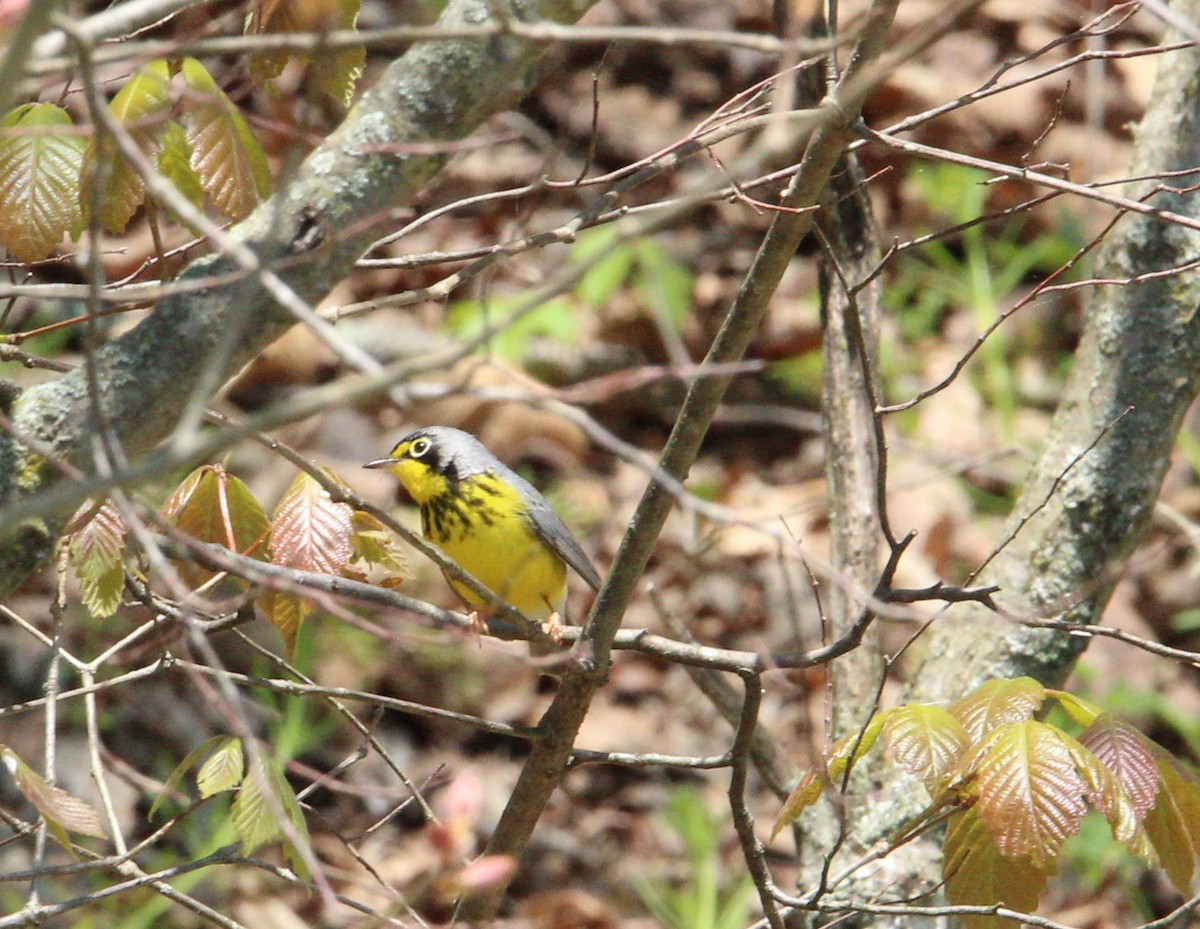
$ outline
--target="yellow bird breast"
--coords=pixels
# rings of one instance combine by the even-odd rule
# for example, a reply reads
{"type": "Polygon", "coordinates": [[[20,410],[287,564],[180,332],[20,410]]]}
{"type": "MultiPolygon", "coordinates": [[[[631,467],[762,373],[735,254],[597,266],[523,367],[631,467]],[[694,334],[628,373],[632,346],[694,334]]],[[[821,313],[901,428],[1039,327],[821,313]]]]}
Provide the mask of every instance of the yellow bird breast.
{"type": "MultiPolygon", "coordinates": [[[[525,514],[525,504],[517,491],[487,473],[466,479],[453,492],[431,497],[421,504],[422,527],[425,537],[439,546],[444,553],[505,601],[530,618],[544,619],[561,606],[566,590],[566,564],[539,537],[525,514]]],[[[447,577],[448,582],[462,599],[471,607],[485,607],[485,602],[463,585],[447,577]]]]}

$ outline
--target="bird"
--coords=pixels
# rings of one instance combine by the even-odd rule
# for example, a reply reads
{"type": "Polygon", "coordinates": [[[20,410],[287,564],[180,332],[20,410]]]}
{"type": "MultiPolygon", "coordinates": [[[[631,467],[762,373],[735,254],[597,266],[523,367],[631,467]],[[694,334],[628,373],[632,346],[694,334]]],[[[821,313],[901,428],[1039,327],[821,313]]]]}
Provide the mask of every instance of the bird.
{"type": "MultiPolygon", "coordinates": [[[[367,462],[363,467],[385,469],[395,476],[420,509],[423,536],[505,602],[530,619],[545,622],[544,629],[553,636],[560,630],[567,589],[567,567],[571,568],[596,592],[602,583],[596,568],[555,511],[536,488],[501,462],[474,435],[448,426],[430,426],[413,431],[401,438],[386,457],[367,462]]],[[[443,569],[444,577],[459,597],[472,609],[472,624],[480,628],[493,611],[487,601],[443,569]]]]}

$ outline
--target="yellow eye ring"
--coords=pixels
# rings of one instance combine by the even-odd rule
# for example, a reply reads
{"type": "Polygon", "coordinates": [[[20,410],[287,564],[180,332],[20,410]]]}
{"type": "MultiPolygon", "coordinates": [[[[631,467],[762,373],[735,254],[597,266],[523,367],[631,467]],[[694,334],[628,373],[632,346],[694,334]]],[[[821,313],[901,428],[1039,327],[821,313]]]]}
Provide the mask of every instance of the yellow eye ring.
{"type": "Polygon", "coordinates": [[[416,459],[424,457],[433,445],[429,439],[422,437],[413,441],[408,451],[409,457],[416,459]]]}

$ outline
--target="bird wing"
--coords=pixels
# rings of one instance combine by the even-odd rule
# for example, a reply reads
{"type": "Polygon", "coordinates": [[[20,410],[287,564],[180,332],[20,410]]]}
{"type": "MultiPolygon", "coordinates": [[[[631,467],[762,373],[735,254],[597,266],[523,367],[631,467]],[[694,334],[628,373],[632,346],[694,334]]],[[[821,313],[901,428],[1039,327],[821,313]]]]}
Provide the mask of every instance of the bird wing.
{"type": "Polygon", "coordinates": [[[586,554],[554,510],[538,496],[530,498],[529,516],[538,535],[572,568],[583,578],[594,591],[599,591],[602,579],[586,554]]]}

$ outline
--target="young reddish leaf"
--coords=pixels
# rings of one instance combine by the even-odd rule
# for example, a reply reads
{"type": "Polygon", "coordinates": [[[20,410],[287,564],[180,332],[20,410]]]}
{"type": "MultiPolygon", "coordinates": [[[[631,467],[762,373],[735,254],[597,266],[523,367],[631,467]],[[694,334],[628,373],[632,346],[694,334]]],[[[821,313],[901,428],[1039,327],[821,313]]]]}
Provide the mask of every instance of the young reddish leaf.
{"type": "Polygon", "coordinates": [[[947,709],[950,714],[959,720],[968,733],[972,742],[980,742],[989,731],[1001,726],[1030,719],[1044,701],[1046,692],[1041,684],[1028,676],[1010,680],[1002,679],[988,681],[971,693],[951,703],[947,709]]]}
{"type": "Polygon", "coordinates": [[[395,587],[410,576],[403,553],[397,544],[396,536],[375,517],[363,511],[354,511],[352,519],[354,534],[352,538],[353,552],[351,559],[383,570],[385,576],[378,582],[384,587],[395,587]]]}
{"type": "MultiPolygon", "coordinates": [[[[126,83],[109,104],[110,113],[128,132],[137,146],[152,163],[157,163],[168,124],[171,107],[169,66],[165,59],[158,59],[146,65],[126,83]]],[[[100,224],[111,233],[121,233],[145,198],[145,183],[136,169],[124,156],[108,134],[101,134],[87,152],[82,173],[81,205],[86,216],[91,206],[91,186],[93,174],[100,175],[104,186],[101,201],[100,224]]]]}
{"type": "Polygon", "coordinates": [[[946,774],[957,766],[969,744],[967,733],[960,722],[941,707],[914,704],[895,708],[889,714],[883,728],[883,734],[897,761],[908,771],[918,777],[931,793],[936,792],[946,774]]]}
{"type": "Polygon", "coordinates": [[[861,732],[853,732],[839,739],[832,747],[825,771],[811,770],[805,774],[789,796],[777,817],[771,835],[773,840],[787,824],[793,821],[822,795],[827,785],[839,786],[848,768],[868,752],[876,742],[890,713],[896,711],[892,710],[875,714],[861,732]]]}
{"type": "Polygon", "coordinates": [[[1172,758],[1161,752],[1155,752],[1160,785],[1155,804],[1145,818],[1145,827],[1167,875],[1180,894],[1186,896],[1190,895],[1196,857],[1200,854],[1200,781],[1182,769],[1172,758]]]}
{"type": "Polygon", "coordinates": [[[302,597],[286,591],[269,590],[263,593],[257,600],[257,604],[272,625],[276,627],[283,639],[288,656],[293,658],[300,628],[310,608],[302,597]]]}
{"type": "Polygon", "coordinates": [[[0,242],[19,261],[35,261],[47,257],[67,232],[81,228],[82,220],[79,197],[81,168],[86,144],[83,138],[75,133],[71,118],[66,111],[49,102],[21,106],[9,112],[0,123],[0,242]]]}
{"type": "Polygon", "coordinates": [[[200,178],[192,166],[193,150],[183,126],[174,121],[170,121],[164,133],[158,161],[158,169],[188,201],[198,208],[203,208],[204,192],[200,178]]]}
{"type": "Polygon", "coordinates": [[[1159,779],[1153,755],[1146,737],[1131,725],[1107,713],[1101,713],[1079,738],[1080,744],[1093,754],[1116,779],[1129,798],[1138,817],[1143,817],[1154,805],[1159,789],[1159,779]]]}
{"type": "Polygon", "coordinates": [[[987,750],[976,764],[978,800],[975,808],[987,826],[1001,855],[1011,858],[1028,857],[1035,867],[1045,867],[1054,859],[1066,838],[1078,831],[1080,821],[1087,810],[1083,797],[1087,788],[1059,731],[1042,723],[1027,720],[1008,725],[995,731],[987,750]]]}
{"type": "Polygon", "coordinates": [[[244,759],[242,742],[240,738],[228,737],[222,740],[197,773],[196,782],[201,798],[207,798],[219,793],[235,789],[242,783],[244,775],[244,759]]]}
{"type": "Polygon", "coordinates": [[[350,559],[353,551],[353,510],[348,504],[333,501],[327,491],[309,474],[300,471],[285,492],[276,507],[272,519],[271,554],[273,563],[307,571],[339,575],[350,559]]]}
{"type": "MultiPolygon", "coordinates": [[[[202,542],[218,544],[244,555],[260,559],[265,558],[270,527],[268,517],[244,483],[228,473],[219,464],[200,467],[185,479],[164,505],[162,512],[181,531],[202,542]]],[[[213,576],[213,572],[185,564],[180,571],[193,583],[203,583],[213,576]]]]}
{"type": "Polygon", "coordinates": [[[115,505],[107,501],[100,504],[88,502],[75,514],[68,526],[68,559],[81,585],[83,603],[94,617],[105,618],[112,615],[120,605],[124,591],[125,569],[123,556],[126,528],[115,505]]]}
{"type": "Polygon", "coordinates": [[[16,753],[6,746],[0,745],[0,759],[12,774],[18,790],[52,828],[61,844],[70,852],[71,846],[69,839],[61,833],[67,831],[105,839],[106,834],[96,813],[87,803],[50,783],[25,763],[16,753]]]}
{"type": "Polygon", "coordinates": [[[1046,693],[1057,701],[1074,721],[1085,729],[1090,726],[1103,712],[1101,708],[1069,692],[1057,690],[1047,690],[1046,693]]]}
{"type": "Polygon", "coordinates": [[[268,196],[270,189],[270,174],[266,158],[256,138],[236,107],[228,98],[200,62],[193,58],[184,58],[181,70],[186,89],[181,118],[192,153],[191,163],[214,208],[227,218],[236,221],[243,218],[268,196]]]}
{"type": "MultiPolygon", "coordinates": [[[[1039,896],[1053,871],[1053,867],[1037,867],[1029,857],[1010,857],[1001,853],[987,827],[974,808],[950,815],[943,850],[943,870],[947,900],[952,905],[990,906],[1000,904],[1021,912],[1033,912],[1037,906],[1039,896]]],[[[961,925],[966,929],[1008,929],[1016,924],[1006,919],[989,916],[960,916],[961,925]]]]}
{"type": "Polygon", "coordinates": [[[1155,856],[1148,835],[1142,825],[1142,818],[1117,777],[1088,748],[1069,736],[1060,732],[1059,737],[1075,761],[1077,771],[1088,786],[1087,800],[1094,807],[1103,813],[1108,821],[1115,839],[1125,845],[1131,853],[1152,861],[1155,856]]]}

